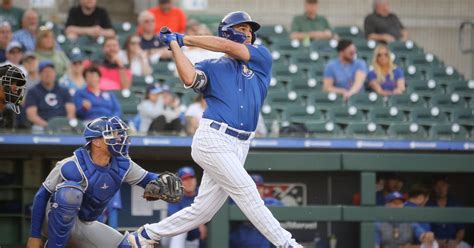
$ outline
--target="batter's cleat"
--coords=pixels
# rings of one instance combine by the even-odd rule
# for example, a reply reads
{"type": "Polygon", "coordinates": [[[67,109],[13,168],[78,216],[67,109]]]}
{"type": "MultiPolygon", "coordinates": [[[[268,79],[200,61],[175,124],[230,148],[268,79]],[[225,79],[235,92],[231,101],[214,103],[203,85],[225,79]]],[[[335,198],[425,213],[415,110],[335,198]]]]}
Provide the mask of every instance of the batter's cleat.
{"type": "Polygon", "coordinates": [[[128,236],[128,240],[132,248],[155,248],[154,244],[157,244],[157,241],[155,241],[149,238],[143,236],[148,236],[143,226],[142,225],[137,231],[133,232],[129,235],[128,236]]]}

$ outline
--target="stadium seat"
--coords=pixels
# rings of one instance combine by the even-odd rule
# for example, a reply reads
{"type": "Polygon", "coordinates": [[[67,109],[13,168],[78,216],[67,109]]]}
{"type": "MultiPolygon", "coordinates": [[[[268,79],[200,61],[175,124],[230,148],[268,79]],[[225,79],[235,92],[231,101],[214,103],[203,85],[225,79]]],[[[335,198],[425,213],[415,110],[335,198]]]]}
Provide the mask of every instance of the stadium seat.
{"type": "Polygon", "coordinates": [[[378,137],[382,137],[385,136],[385,132],[381,126],[374,123],[349,123],[345,129],[346,136],[347,135],[356,138],[378,137]]]}
{"type": "Polygon", "coordinates": [[[268,94],[266,102],[273,108],[278,109],[284,109],[286,105],[296,104],[300,104],[303,105],[301,98],[298,98],[298,96],[296,92],[292,91],[293,92],[277,92],[270,94],[268,94]]]}
{"type": "Polygon", "coordinates": [[[335,33],[341,38],[354,40],[357,39],[364,39],[364,33],[362,29],[356,26],[338,26],[333,29],[334,33],[335,33]]]}
{"type": "Polygon", "coordinates": [[[323,110],[327,110],[336,107],[345,105],[342,97],[341,96],[334,93],[316,92],[313,93],[309,95],[308,96],[308,104],[316,106],[317,109],[323,110]]]}
{"type": "Polygon", "coordinates": [[[458,124],[438,124],[433,126],[432,126],[429,131],[430,138],[436,139],[451,140],[463,140],[468,139],[469,135],[465,128],[465,127],[462,126],[458,124]]]}
{"type": "Polygon", "coordinates": [[[159,61],[158,63],[152,64],[152,69],[154,74],[170,76],[173,76],[173,73],[176,67],[174,63],[175,62],[167,61],[159,61]]]}
{"type": "Polygon", "coordinates": [[[348,103],[349,106],[354,106],[358,108],[359,109],[365,110],[369,110],[375,107],[379,107],[384,105],[383,97],[380,96],[373,92],[369,93],[359,93],[354,95],[349,98],[348,103]]]}
{"type": "Polygon", "coordinates": [[[138,111],[137,109],[138,103],[139,105],[140,100],[135,94],[131,94],[127,97],[123,96],[122,91],[118,90],[119,91],[109,91],[115,94],[119,102],[122,112],[123,117],[126,119],[132,115],[136,115],[138,111]]]}
{"type": "Polygon", "coordinates": [[[367,40],[364,38],[357,38],[359,39],[354,39],[352,40],[354,44],[357,48],[357,52],[368,52],[372,53],[374,49],[376,46],[376,42],[372,40],[367,40]]]}
{"type": "Polygon", "coordinates": [[[416,123],[420,125],[424,125],[431,126],[437,124],[445,124],[449,122],[449,120],[446,114],[434,106],[433,108],[416,108],[411,111],[409,117],[410,115],[410,121],[416,123]]]}
{"type": "Polygon", "coordinates": [[[410,85],[410,82],[414,80],[424,80],[425,78],[425,76],[421,70],[419,70],[414,66],[406,66],[408,67],[403,67],[404,75],[407,82],[407,85],[410,85]]]}
{"type": "Polygon", "coordinates": [[[336,107],[329,109],[327,115],[328,115],[328,119],[334,122],[339,124],[360,123],[365,122],[365,118],[363,112],[355,107],[351,106],[350,107],[344,106],[338,106],[340,107],[336,107]]]}
{"type": "Polygon", "coordinates": [[[452,67],[448,66],[448,67],[441,66],[443,67],[435,67],[432,73],[432,79],[436,80],[437,81],[447,81],[445,80],[456,81],[461,80],[464,78],[463,77],[457,70],[452,67]]]}
{"type": "Polygon", "coordinates": [[[395,53],[406,52],[415,54],[413,53],[415,53],[421,50],[413,41],[394,41],[396,42],[391,42],[389,45],[390,50],[395,53]]]}
{"type": "Polygon", "coordinates": [[[474,97],[474,80],[467,81],[461,80],[459,81],[455,81],[448,84],[447,83],[446,92],[449,93],[455,93],[461,96],[466,97],[474,97]]]}
{"type": "Polygon", "coordinates": [[[280,38],[285,38],[289,37],[288,31],[286,29],[283,25],[276,24],[278,25],[263,25],[258,31],[258,36],[268,40],[272,40],[280,38]]]}
{"type": "Polygon", "coordinates": [[[291,105],[284,108],[282,113],[283,119],[294,123],[301,123],[318,122],[322,122],[324,121],[324,117],[320,111],[318,110],[313,106],[299,106],[291,105]]]}
{"type": "Polygon", "coordinates": [[[474,127],[474,109],[472,108],[465,108],[463,109],[455,109],[452,111],[451,118],[452,116],[451,120],[453,123],[457,123],[461,125],[469,126],[474,127]]]}
{"type": "Polygon", "coordinates": [[[280,80],[287,81],[291,80],[291,77],[299,74],[299,69],[297,65],[291,65],[280,63],[276,64],[274,64],[272,68],[272,74],[275,78],[279,78],[280,80]]]}
{"type": "Polygon", "coordinates": [[[416,93],[420,96],[432,97],[432,96],[436,95],[443,94],[443,90],[441,86],[437,84],[435,80],[411,80],[407,82],[407,93],[416,93]]]}
{"type": "Polygon", "coordinates": [[[433,96],[430,100],[430,107],[437,107],[441,109],[443,111],[451,112],[455,109],[462,109],[467,107],[467,103],[463,97],[461,97],[455,93],[453,94],[445,94],[437,95],[433,96]]]}
{"type": "Polygon", "coordinates": [[[186,90],[188,91],[178,94],[180,96],[181,104],[185,104],[183,105],[188,106],[194,102],[194,100],[198,95],[197,93],[191,90],[186,90]]]}
{"type": "Polygon", "coordinates": [[[320,92],[322,88],[322,80],[314,78],[309,78],[305,76],[301,75],[296,76],[290,78],[292,79],[288,82],[287,88],[288,86],[288,89],[296,91],[298,95],[307,97],[314,92],[318,91],[320,92]]]}
{"type": "Polygon", "coordinates": [[[84,128],[84,123],[83,125],[82,121],[78,121],[78,123],[76,127],[72,127],[69,123],[69,119],[65,117],[54,117],[48,120],[48,125],[46,128],[46,132],[50,134],[80,134],[82,133],[84,128]]]}
{"type": "Polygon", "coordinates": [[[290,59],[290,63],[298,65],[298,67],[304,70],[309,71],[310,69],[311,68],[316,66],[325,68],[324,67],[325,63],[324,59],[320,57],[319,53],[314,51],[308,51],[304,50],[302,51],[298,51],[292,54],[290,59]]]}
{"type": "Polygon", "coordinates": [[[376,107],[369,111],[368,115],[368,119],[372,122],[383,125],[389,125],[394,123],[399,124],[405,122],[406,120],[404,113],[396,107],[376,107]]]}
{"type": "Polygon", "coordinates": [[[292,40],[288,38],[289,39],[279,39],[274,41],[271,46],[271,50],[274,51],[278,51],[281,55],[285,56],[289,56],[296,53],[307,51],[305,52],[309,54],[309,48],[304,48],[299,40],[292,40]]]}
{"type": "Polygon", "coordinates": [[[428,135],[427,134],[426,130],[422,127],[415,123],[405,123],[401,124],[391,124],[388,129],[387,133],[391,138],[406,139],[426,139],[428,135]]]}
{"type": "Polygon", "coordinates": [[[344,134],[340,126],[332,122],[324,122],[322,123],[306,123],[305,125],[309,133],[312,137],[319,138],[329,138],[340,137],[344,134]]]}
{"type": "Polygon", "coordinates": [[[417,94],[402,94],[398,95],[391,95],[388,100],[388,106],[392,107],[396,107],[401,110],[405,111],[409,111],[417,107],[426,107],[427,105],[425,100],[417,94]]]}

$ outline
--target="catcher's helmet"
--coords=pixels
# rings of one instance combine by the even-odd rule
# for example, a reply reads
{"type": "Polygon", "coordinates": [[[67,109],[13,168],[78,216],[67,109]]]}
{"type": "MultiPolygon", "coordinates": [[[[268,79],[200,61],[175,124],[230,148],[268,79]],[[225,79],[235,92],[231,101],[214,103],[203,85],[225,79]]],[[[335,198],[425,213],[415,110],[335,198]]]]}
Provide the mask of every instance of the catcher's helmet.
{"type": "Polygon", "coordinates": [[[256,38],[255,32],[262,27],[258,23],[253,21],[248,13],[241,11],[236,11],[228,14],[223,18],[218,27],[218,34],[219,36],[239,43],[243,43],[246,39],[245,34],[234,30],[232,27],[238,24],[246,23],[250,25],[252,30],[252,45],[256,38]]]}
{"type": "Polygon", "coordinates": [[[10,108],[16,113],[19,114],[20,112],[19,106],[22,102],[26,92],[26,77],[22,70],[15,66],[10,64],[5,64],[7,65],[0,66],[0,77],[1,85],[3,86],[3,90],[5,95],[5,100],[10,108]]]}
{"type": "Polygon", "coordinates": [[[127,133],[128,127],[120,118],[116,117],[99,117],[89,122],[86,126],[84,130],[84,137],[87,141],[86,146],[94,139],[99,138],[103,138],[108,147],[109,152],[114,156],[128,156],[128,150],[130,145],[130,141],[129,137],[127,133]]]}

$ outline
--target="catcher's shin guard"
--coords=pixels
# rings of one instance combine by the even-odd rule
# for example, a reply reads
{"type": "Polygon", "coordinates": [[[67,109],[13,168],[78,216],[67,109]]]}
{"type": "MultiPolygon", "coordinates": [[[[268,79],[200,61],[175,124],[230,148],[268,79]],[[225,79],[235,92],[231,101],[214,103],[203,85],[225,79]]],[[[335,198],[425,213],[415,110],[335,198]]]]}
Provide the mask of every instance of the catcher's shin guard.
{"type": "Polygon", "coordinates": [[[53,195],[52,200],[52,205],[49,213],[48,214],[48,237],[47,248],[56,247],[65,247],[69,239],[72,228],[74,226],[78,212],[82,202],[83,195],[83,191],[79,184],[80,183],[67,181],[57,186],[56,191],[53,195]]]}

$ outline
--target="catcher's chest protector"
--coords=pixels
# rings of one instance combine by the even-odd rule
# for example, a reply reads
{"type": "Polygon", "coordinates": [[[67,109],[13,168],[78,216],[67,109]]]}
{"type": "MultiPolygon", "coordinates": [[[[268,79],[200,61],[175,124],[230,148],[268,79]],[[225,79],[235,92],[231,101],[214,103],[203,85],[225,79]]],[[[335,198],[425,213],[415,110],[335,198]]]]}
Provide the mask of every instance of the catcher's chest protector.
{"type": "Polygon", "coordinates": [[[99,167],[93,164],[87,151],[82,148],[78,148],[74,153],[80,166],[79,165],[87,180],[87,186],[79,213],[79,219],[85,221],[94,221],[100,216],[107,205],[114,195],[120,188],[122,181],[131,165],[129,158],[115,157],[111,157],[110,165],[107,167],[99,167]]]}

